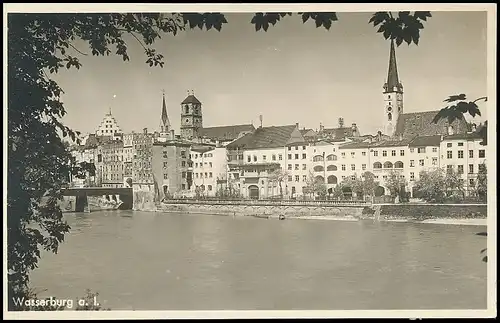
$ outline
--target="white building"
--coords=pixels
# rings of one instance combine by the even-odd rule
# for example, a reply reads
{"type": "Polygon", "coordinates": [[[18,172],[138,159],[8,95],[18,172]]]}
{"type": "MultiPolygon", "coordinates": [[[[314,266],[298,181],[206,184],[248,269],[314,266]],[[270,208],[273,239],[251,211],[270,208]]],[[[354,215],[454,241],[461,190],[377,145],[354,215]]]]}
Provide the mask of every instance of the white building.
{"type": "Polygon", "coordinates": [[[192,189],[194,193],[197,189],[200,195],[212,197],[216,196],[218,190],[225,188],[225,185],[227,177],[227,162],[226,149],[223,147],[199,147],[193,146],[191,149],[191,155],[190,157],[193,164],[193,184],[192,189]]]}
{"type": "Polygon", "coordinates": [[[122,134],[122,131],[113,115],[112,116],[111,109],[109,111],[104,117],[98,127],[95,134],[98,136],[110,136],[114,137],[119,135],[122,134]]]}

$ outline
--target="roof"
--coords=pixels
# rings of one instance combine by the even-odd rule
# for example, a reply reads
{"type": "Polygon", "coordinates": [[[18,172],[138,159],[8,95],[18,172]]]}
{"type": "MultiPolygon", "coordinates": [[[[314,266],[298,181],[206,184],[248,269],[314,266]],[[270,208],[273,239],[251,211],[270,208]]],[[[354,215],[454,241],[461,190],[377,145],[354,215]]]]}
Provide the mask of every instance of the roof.
{"type": "Polygon", "coordinates": [[[196,145],[191,147],[191,151],[201,153],[203,153],[214,150],[215,148],[212,146],[206,146],[196,145]]]}
{"type": "MultiPolygon", "coordinates": [[[[429,111],[401,114],[398,119],[396,124],[396,128],[394,136],[403,136],[403,138],[412,138],[416,136],[429,136],[441,134],[446,135],[448,122],[446,118],[439,120],[436,125],[432,122],[435,116],[438,114],[439,110],[429,111]]],[[[455,133],[467,133],[467,124],[465,120],[456,119],[452,124],[454,128],[455,133]]]]}
{"type": "Polygon", "coordinates": [[[376,148],[377,147],[395,147],[408,146],[411,141],[411,139],[404,139],[402,140],[386,140],[375,142],[372,143],[372,147],[376,148]]]}
{"type": "Polygon", "coordinates": [[[192,143],[188,141],[180,139],[171,139],[163,142],[159,141],[153,143],[153,146],[191,146],[192,143]]]}
{"type": "Polygon", "coordinates": [[[467,140],[482,139],[482,137],[478,132],[474,132],[472,133],[459,134],[449,135],[443,136],[443,140],[467,140]]]}
{"type": "Polygon", "coordinates": [[[253,133],[249,133],[227,145],[226,148],[231,150],[238,149],[249,149],[272,148],[284,147],[286,144],[294,142],[304,142],[304,139],[298,130],[296,125],[289,125],[285,126],[274,126],[257,128],[253,133]]]}
{"type": "Polygon", "coordinates": [[[301,129],[300,132],[303,136],[315,136],[316,134],[316,132],[312,129],[301,129]]]}
{"type": "Polygon", "coordinates": [[[351,142],[353,143],[348,143],[340,146],[339,149],[355,149],[370,148],[373,144],[366,142],[351,142]]]}
{"type": "Polygon", "coordinates": [[[210,127],[202,128],[198,130],[199,137],[204,137],[215,140],[232,140],[237,139],[241,132],[250,132],[255,130],[255,127],[251,124],[244,124],[240,125],[222,126],[210,127]]]}
{"type": "Polygon", "coordinates": [[[192,94],[189,95],[183,100],[181,104],[190,104],[188,103],[195,104],[201,104],[201,102],[192,94]]]}
{"type": "Polygon", "coordinates": [[[336,139],[340,139],[342,138],[356,136],[352,127],[342,127],[340,128],[325,128],[319,132],[320,135],[324,135],[331,136],[336,139]]]}
{"type": "Polygon", "coordinates": [[[416,147],[435,146],[439,146],[441,141],[441,135],[435,135],[431,136],[418,136],[413,139],[408,146],[412,147],[416,147]]]}
{"type": "Polygon", "coordinates": [[[403,87],[399,80],[395,51],[394,42],[395,41],[391,40],[390,55],[389,61],[388,76],[387,81],[384,86],[385,93],[386,92],[401,92],[403,91],[403,87]]]}
{"type": "Polygon", "coordinates": [[[171,126],[170,122],[168,117],[166,104],[165,100],[165,96],[163,93],[162,111],[161,118],[162,122],[162,126],[166,128],[170,128],[171,126]]]}

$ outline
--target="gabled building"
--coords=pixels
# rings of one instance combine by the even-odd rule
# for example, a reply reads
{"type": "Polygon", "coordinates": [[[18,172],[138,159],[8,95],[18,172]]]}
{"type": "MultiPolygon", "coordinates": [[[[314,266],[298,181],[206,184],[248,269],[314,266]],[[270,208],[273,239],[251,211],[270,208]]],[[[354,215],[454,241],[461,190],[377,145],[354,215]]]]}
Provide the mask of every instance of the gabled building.
{"type": "Polygon", "coordinates": [[[104,117],[98,127],[95,133],[97,137],[98,136],[109,136],[113,137],[123,133],[123,132],[119,126],[115,118],[112,114],[110,108],[109,111],[104,117]]]}
{"type": "Polygon", "coordinates": [[[291,144],[300,144],[303,148],[304,139],[301,134],[297,123],[296,125],[280,126],[260,127],[227,145],[228,164],[229,172],[227,180],[234,181],[243,197],[257,198],[270,197],[284,194],[291,195],[292,190],[286,174],[287,165],[289,161],[287,151],[291,144]],[[283,176],[278,176],[279,180],[271,174],[278,174],[280,171],[283,176]]]}
{"type": "Polygon", "coordinates": [[[395,128],[394,137],[413,138],[417,136],[449,135],[454,134],[466,134],[468,130],[467,122],[463,119],[461,120],[457,119],[450,125],[446,118],[439,120],[436,124],[432,122],[435,116],[438,114],[439,110],[430,111],[407,113],[400,115],[395,128]]]}

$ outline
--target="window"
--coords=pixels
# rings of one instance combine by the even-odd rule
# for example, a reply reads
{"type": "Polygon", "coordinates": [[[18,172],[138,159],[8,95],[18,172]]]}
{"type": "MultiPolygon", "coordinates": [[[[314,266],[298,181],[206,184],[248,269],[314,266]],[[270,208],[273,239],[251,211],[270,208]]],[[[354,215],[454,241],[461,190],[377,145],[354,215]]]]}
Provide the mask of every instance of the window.
{"type": "Polygon", "coordinates": [[[437,152],[438,148],[437,150],[437,147],[433,147],[432,150],[432,152],[435,152],[433,153],[437,152]]]}
{"type": "Polygon", "coordinates": [[[366,156],[366,152],[363,151],[362,154],[362,156],[366,156]]]}
{"type": "Polygon", "coordinates": [[[212,178],[213,177],[213,173],[211,171],[209,174],[209,178],[212,178]]]}
{"type": "Polygon", "coordinates": [[[383,150],[385,151],[382,151],[382,156],[386,157],[387,155],[387,151],[383,150]]]}
{"type": "Polygon", "coordinates": [[[208,186],[208,191],[212,191],[212,185],[208,185],[207,188],[208,186]]]}
{"type": "Polygon", "coordinates": [[[464,144],[465,143],[462,142],[458,143],[458,146],[464,146],[464,144]]]}
{"type": "Polygon", "coordinates": [[[437,165],[437,159],[438,161],[437,157],[433,157],[432,160],[432,165],[435,165],[433,166],[437,165]]]}
{"type": "Polygon", "coordinates": [[[182,161],[181,164],[182,167],[185,167],[186,163],[185,161],[182,161]]]}
{"type": "Polygon", "coordinates": [[[341,155],[343,157],[345,157],[345,152],[342,152],[341,155]]]}
{"type": "Polygon", "coordinates": [[[415,173],[414,172],[410,172],[410,180],[414,181],[415,179],[415,173]]]}
{"type": "Polygon", "coordinates": [[[292,170],[292,164],[288,164],[288,170],[292,170]]]}
{"type": "Polygon", "coordinates": [[[195,177],[198,178],[199,176],[199,174],[197,173],[195,173],[195,177]]]}
{"type": "Polygon", "coordinates": [[[354,171],[355,171],[356,167],[355,169],[355,164],[351,164],[351,170],[354,171]]]}
{"type": "Polygon", "coordinates": [[[464,157],[464,151],[463,150],[459,150],[458,153],[458,157],[459,159],[463,159],[464,157]]]}
{"type": "Polygon", "coordinates": [[[209,162],[209,167],[212,168],[213,166],[212,162],[209,162]]]}
{"type": "Polygon", "coordinates": [[[306,170],[307,168],[307,164],[302,164],[302,170],[306,170]]]}
{"type": "Polygon", "coordinates": [[[352,180],[356,180],[356,176],[354,175],[352,175],[351,178],[352,180]]]}
{"type": "Polygon", "coordinates": [[[447,172],[452,172],[453,168],[453,165],[447,165],[447,172]]]}
{"type": "Polygon", "coordinates": [[[295,146],[295,150],[298,150],[298,146],[295,146]]]}
{"type": "Polygon", "coordinates": [[[288,154],[288,159],[291,160],[292,158],[292,154],[288,154]]]}
{"type": "Polygon", "coordinates": [[[291,146],[289,146],[288,148],[289,152],[291,150],[291,146]]]}
{"type": "Polygon", "coordinates": [[[299,154],[295,154],[295,159],[299,159],[299,154]]]}
{"type": "Polygon", "coordinates": [[[452,151],[447,151],[447,159],[452,159],[452,151]]]}
{"type": "Polygon", "coordinates": [[[255,154],[253,157],[253,161],[256,162],[257,162],[257,157],[255,154]]]}
{"type": "Polygon", "coordinates": [[[452,147],[452,143],[447,143],[447,148],[448,148],[452,147]]]}
{"type": "Polygon", "coordinates": [[[181,151],[181,157],[184,158],[186,157],[186,151],[181,151]]]}
{"type": "Polygon", "coordinates": [[[414,148],[410,148],[410,153],[414,153],[414,148]]]}
{"type": "Polygon", "coordinates": [[[351,157],[354,158],[355,156],[355,152],[351,152],[351,157]]]}
{"type": "Polygon", "coordinates": [[[182,172],[181,175],[182,178],[186,178],[186,172],[182,172]]]}
{"type": "Polygon", "coordinates": [[[396,156],[396,150],[392,150],[391,153],[392,156],[396,156]]]}
{"type": "Polygon", "coordinates": [[[400,156],[404,156],[404,150],[400,150],[400,156]]]}
{"type": "Polygon", "coordinates": [[[182,184],[182,190],[185,190],[186,185],[184,184],[182,184]]]}
{"type": "Polygon", "coordinates": [[[420,159],[419,162],[419,166],[424,166],[424,159],[420,159]]]}
{"type": "Polygon", "coordinates": [[[168,165],[168,163],[167,162],[163,162],[163,166],[165,169],[168,165]]]}
{"type": "Polygon", "coordinates": [[[474,172],[474,165],[473,164],[469,164],[469,174],[473,174],[474,172]]]}
{"type": "Polygon", "coordinates": [[[295,181],[298,182],[299,182],[300,178],[300,176],[299,175],[295,175],[295,181]]]}
{"type": "Polygon", "coordinates": [[[415,167],[415,162],[414,164],[415,161],[414,160],[410,160],[410,167],[415,167]]]}
{"type": "Polygon", "coordinates": [[[485,158],[485,150],[479,150],[479,158],[485,158]]]}
{"type": "Polygon", "coordinates": [[[263,161],[266,161],[267,157],[268,156],[264,155],[262,157],[263,161]]]}
{"type": "Polygon", "coordinates": [[[373,155],[375,156],[378,156],[378,151],[373,151],[373,155]]]}
{"type": "Polygon", "coordinates": [[[272,160],[275,161],[276,161],[276,156],[274,153],[272,156],[272,160]]]}
{"type": "Polygon", "coordinates": [[[163,178],[166,179],[168,179],[168,174],[166,173],[165,172],[163,178]]]}
{"type": "Polygon", "coordinates": [[[475,184],[474,179],[469,179],[469,184],[470,186],[474,186],[475,184]]]}
{"type": "Polygon", "coordinates": [[[279,154],[278,157],[278,158],[281,162],[282,158],[282,154],[279,154]]]}
{"type": "Polygon", "coordinates": [[[473,150],[469,150],[469,158],[473,158],[474,156],[473,150]]]}
{"type": "Polygon", "coordinates": [[[346,165],[343,164],[342,166],[341,164],[341,168],[344,172],[346,169],[346,165]]]}
{"type": "Polygon", "coordinates": [[[299,169],[299,164],[295,164],[295,168],[294,168],[297,172],[299,169]]]}
{"type": "Polygon", "coordinates": [[[208,173],[206,172],[204,174],[206,179],[207,177],[208,179],[208,173]]]}
{"type": "Polygon", "coordinates": [[[306,159],[306,155],[304,152],[302,155],[302,159],[306,159]]]}
{"type": "Polygon", "coordinates": [[[291,175],[288,176],[288,180],[290,183],[293,179],[291,175]]]}
{"type": "Polygon", "coordinates": [[[163,158],[166,159],[168,158],[167,152],[165,150],[163,153],[163,158]]]}
{"type": "Polygon", "coordinates": [[[366,170],[366,164],[362,164],[362,170],[366,170]]]}
{"type": "Polygon", "coordinates": [[[342,176],[342,180],[345,180],[345,176],[342,176]]]}
{"type": "Polygon", "coordinates": [[[305,182],[307,181],[307,176],[305,175],[302,176],[302,181],[305,182]]]}
{"type": "Polygon", "coordinates": [[[251,156],[247,156],[248,163],[249,162],[251,162],[251,156]]]}
{"type": "Polygon", "coordinates": [[[463,174],[464,172],[464,166],[462,165],[458,165],[457,168],[457,170],[459,174],[463,174]]]}
{"type": "Polygon", "coordinates": [[[425,147],[419,147],[418,149],[418,153],[425,153],[425,147]]]}

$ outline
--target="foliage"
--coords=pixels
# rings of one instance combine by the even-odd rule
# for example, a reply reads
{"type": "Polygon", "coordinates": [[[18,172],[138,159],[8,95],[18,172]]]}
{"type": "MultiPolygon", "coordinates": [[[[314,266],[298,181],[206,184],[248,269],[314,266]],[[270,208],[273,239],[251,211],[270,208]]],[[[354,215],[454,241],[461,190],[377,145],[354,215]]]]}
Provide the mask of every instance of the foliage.
{"type": "Polygon", "coordinates": [[[269,181],[274,184],[278,184],[279,185],[280,193],[280,198],[283,198],[283,189],[282,185],[284,181],[285,181],[289,174],[285,169],[284,171],[281,167],[269,174],[269,181]]]}
{"type": "MultiPolygon", "coordinates": [[[[476,102],[483,101],[487,102],[487,97],[481,97],[476,99],[472,101],[468,101],[465,94],[460,94],[458,95],[452,95],[443,101],[449,105],[444,108],[440,110],[434,118],[432,122],[436,123],[440,120],[446,118],[449,124],[451,124],[456,120],[463,120],[466,114],[468,114],[472,117],[481,116],[479,108],[476,102]]],[[[487,120],[484,125],[478,130],[478,134],[481,136],[482,140],[481,145],[487,145],[487,120]]]]}
{"type": "Polygon", "coordinates": [[[437,203],[441,203],[445,201],[446,195],[445,186],[446,188],[445,179],[445,174],[443,169],[438,168],[428,171],[424,171],[420,172],[418,180],[414,183],[415,196],[423,199],[428,202],[437,203]]]}
{"type": "Polygon", "coordinates": [[[321,198],[325,198],[327,194],[327,187],[324,181],[318,180],[310,170],[309,172],[306,181],[306,185],[304,189],[304,193],[309,194],[314,196],[318,196],[321,198]]]}
{"type": "Polygon", "coordinates": [[[462,174],[457,171],[453,169],[446,170],[445,181],[444,179],[446,194],[447,192],[447,197],[452,199],[456,201],[461,200],[465,198],[464,183],[463,184],[462,174]]]}
{"type": "Polygon", "coordinates": [[[487,199],[487,170],[486,163],[483,162],[482,167],[480,167],[477,175],[476,184],[476,190],[477,194],[482,201],[486,201],[487,199]]]}
{"type": "MultiPolygon", "coordinates": [[[[70,228],[64,220],[57,202],[61,197],[61,188],[67,185],[69,173],[83,176],[86,165],[73,165],[67,145],[61,139],[61,135],[79,143],[79,134],[61,123],[61,119],[66,113],[61,98],[63,90],[50,76],[63,68],[82,68],[78,55],[89,55],[84,50],[75,47],[74,41],[78,39],[85,41],[92,56],[108,56],[112,54],[119,56],[125,61],[129,61],[128,46],[123,36],[130,35],[143,47],[147,65],[163,67],[163,56],[150,46],[164,34],[175,34],[190,28],[221,30],[222,26],[227,23],[225,16],[219,13],[119,13],[99,14],[93,13],[79,14],[69,13],[45,14],[41,13],[17,14],[8,15],[8,139],[8,192],[7,196],[8,216],[8,275],[9,297],[26,295],[30,270],[36,268],[40,252],[39,247],[55,252],[70,228]],[[46,203],[40,204],[42,196],[46,198],[46,203]]],[[[418,44],[419,32],[423,27],[422,22],[432,15],[428,12],[416,12],[412,15],[403,11],[395,20],[391,14],[376,13],[371,21],[387,39],[395,39],[397,44],[401,44],[401,39],[418,44]]],[[[304,21],[313,20],[317,26],[328,30],[337,18],[336,13],[299,13],[304,21]]],[[[292,14],[258,13],[251,19],[256,29],[267,31],[269,24],[273,25],[283,17],[292,14]]]]}
{"type": "Polygon", "coordinates": [[[385,182],[385,186],[389,189],[391,197],[399,196],[403,195],[401,194],[407,184],[406,178],[402,177],[401,178],[401,173],[397,171],[393,170],[391,170],[388,174],[385,182]]]}

